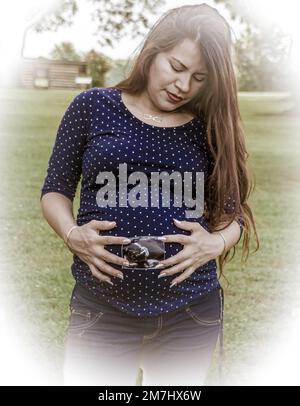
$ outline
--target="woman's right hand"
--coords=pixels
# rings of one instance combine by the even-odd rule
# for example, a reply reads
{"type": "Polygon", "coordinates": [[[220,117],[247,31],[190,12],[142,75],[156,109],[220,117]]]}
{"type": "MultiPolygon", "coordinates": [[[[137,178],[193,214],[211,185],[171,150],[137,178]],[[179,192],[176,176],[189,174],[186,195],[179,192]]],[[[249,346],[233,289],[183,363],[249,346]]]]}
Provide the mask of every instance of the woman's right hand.
{"type": "Polygon", "coordinates": [[[68,240],[67,245],[71,252],[75,254],[84,262],[88,265],[93,275],[101,281],[106,282],[113,285],[110,276],[117,277],[123,279],[123,273],[109,265],[107,261],[118,265],[129,265],[128,261],[104,249],[105,245],[125,244],[132,242],[125,237],[107,236],[103,236],[99,235],[99,230],[110,230],[116,226],[116,222],[93,220],[81,226],[78,226],[72,231],[68,240]]]}

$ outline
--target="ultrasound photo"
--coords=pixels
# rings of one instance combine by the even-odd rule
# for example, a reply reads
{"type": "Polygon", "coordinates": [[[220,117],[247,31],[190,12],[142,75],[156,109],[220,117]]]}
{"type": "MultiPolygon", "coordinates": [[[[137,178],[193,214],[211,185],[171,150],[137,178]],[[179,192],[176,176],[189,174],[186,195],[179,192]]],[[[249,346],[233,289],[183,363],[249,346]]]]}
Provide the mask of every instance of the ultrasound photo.
{"type": "Polygon", "coordinates": [[[122,252],[121,254],[123,258],[129,261],[130,266],[123,266],[123,268],[145,269],[154,268],[158,265],[160,261],[165,259],[165,247],[164,242],[160,240],[156,237],[150,236],[142,236],[138,237],[134,237],[130,238],[131,243],[122,246],[122,252]]]}

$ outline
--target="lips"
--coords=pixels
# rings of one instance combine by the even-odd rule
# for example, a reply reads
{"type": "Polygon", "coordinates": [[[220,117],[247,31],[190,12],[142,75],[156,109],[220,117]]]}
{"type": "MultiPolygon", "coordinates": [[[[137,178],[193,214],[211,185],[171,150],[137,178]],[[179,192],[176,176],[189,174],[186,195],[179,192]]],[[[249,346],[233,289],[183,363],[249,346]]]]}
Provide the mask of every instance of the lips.
{"type": "Polygon", "coordinates": [[[177,96],[178,95],[174,95],[174,94],[167,91],[166,91],[169,97],[172,101],[174,101],[178,102],[182,100],[182,98],[177,96]]]}

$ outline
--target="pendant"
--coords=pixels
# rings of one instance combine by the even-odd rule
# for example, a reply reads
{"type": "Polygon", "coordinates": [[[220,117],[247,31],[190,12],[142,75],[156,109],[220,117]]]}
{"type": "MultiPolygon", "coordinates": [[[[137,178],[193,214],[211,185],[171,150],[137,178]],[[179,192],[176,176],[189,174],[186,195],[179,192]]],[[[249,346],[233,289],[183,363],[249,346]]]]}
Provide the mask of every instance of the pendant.
{"type": "Polygon", "coordinates": [[[161,124],[162,120],[159,116],[155,116],[148,114],[144,113],[143,116],[146,118],[148,118],[156,122],[160,122],[161,124]]]}

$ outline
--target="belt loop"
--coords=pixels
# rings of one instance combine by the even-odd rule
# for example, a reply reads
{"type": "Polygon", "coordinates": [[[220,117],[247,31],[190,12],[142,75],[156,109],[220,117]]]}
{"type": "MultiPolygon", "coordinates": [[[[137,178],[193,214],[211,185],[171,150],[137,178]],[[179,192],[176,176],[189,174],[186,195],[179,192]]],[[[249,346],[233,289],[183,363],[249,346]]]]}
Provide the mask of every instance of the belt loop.
{"type": "Polygon", "coordinates": [[[224,292],[222,287],[220,285],[220,322],[219,343],[219,382],[220,386],[222,384],[223,372],[224,352],[224,330],[223,325],[224,305],[224,292]]]}

